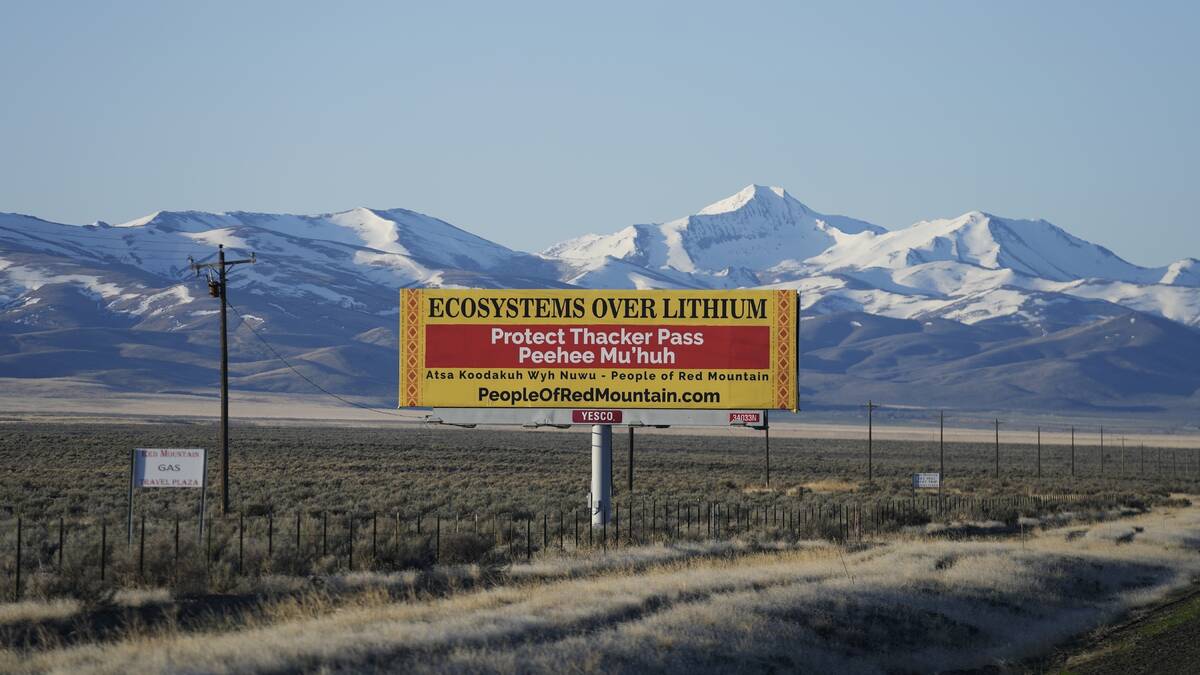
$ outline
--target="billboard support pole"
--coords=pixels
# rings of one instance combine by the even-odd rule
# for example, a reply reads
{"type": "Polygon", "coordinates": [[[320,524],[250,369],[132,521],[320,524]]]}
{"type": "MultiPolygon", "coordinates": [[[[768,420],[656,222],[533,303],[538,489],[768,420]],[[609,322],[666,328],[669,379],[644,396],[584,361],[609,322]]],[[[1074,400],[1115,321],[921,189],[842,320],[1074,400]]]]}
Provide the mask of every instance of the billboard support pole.
{"type": "Polygon", "coordinates": [[[612,449],[612,425],[593,425],[591,435],[592,462],[591,493],[592,526],[606,526],[610,518],[612,490],[611,479],[612,449]]]}
{"type": "Polygon", "coordinates": [[[764,410],[763,417],[764,442],[765,448],[765,485],[766,489],[770,490],[770,439],[769,430],[768,411],[764,410]]]}

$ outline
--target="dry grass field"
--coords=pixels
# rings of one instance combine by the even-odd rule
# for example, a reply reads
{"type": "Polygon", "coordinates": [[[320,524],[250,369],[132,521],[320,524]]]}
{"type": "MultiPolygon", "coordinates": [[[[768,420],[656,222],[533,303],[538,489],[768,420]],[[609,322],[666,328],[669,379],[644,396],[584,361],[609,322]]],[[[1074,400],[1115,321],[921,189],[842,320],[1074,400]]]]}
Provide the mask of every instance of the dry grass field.
{"type": "MultiPolygon", "coordinates": [[[[540,512],[585,502],[590,469],[588,432],[442,428],[413,425],[372,428],[273,426],[234,426],[231,444],[232,502],[235,510],[249,513],[307,511],[439,512],[445,515],[517,511],[540,512]]],[[[866,443],[860,440],[771,438],[772,491],[763,490],[765,467],[762,434],[754,431],[718,429],[710,432],[636,432],[635,492],[665,499],[727,501],[746,499],[752,493],[763,501],[815,492],[907,496],[912,472],[938,470],[938,447],[933,441],[876,440],[873,455],[875,484],[863,485],[867,472],[866,443]]],[[[56,424],[0,422],[0,513],[121,519],[125,512],[131,447],[215,447],[214,424],[56,424]]],[[[994,449],[991,443],[947,443],[946,455],[947,489],[955,493],[987,495],[1064,492],[1079,494],[1186,490],[1200,479],[1197,450],[1107,446],[1103,477],[1096,438],[1081,436],[1076,449],[1076,478],[1070,478],[1070,449],[1062,445],[1042,448],[1042,479],[1037,479],[1037,446],[1000,441],[1000,479],[995,478],[994,449]]],[[[194,511],[194,495],[148,490],[138,494],[140,507],[157,516],[194,511]]],[[[625,433],[615,433],[614,474],[618,501],[626,495],[627,459],[625,433]]],[[[218,476],[215,452],[210,464],[214,497],[218,476]]]]}
{"type": "Polygon", "coordinates": [[[1200,512],[1170,494],[1196,492],[1194,451],[1107,448],[1102,476],[1097,446],[1077,445],[1075,478],[1066,446],[1044,446],[1039,480],[1036,446],[1002,442],[998,480],[990,443],[951,443],[946,449],[947,501],[911,500],[910,473],[937,469],[936,443],[879,439],[873,448],[874,483],[866,483],[866,446],[861,440],[772,438],[770,489],[764,483],[762,435],[725,429],[704,435],[637,432],[634,495],[626,492],[626,435],[616,434],[614,471],[625,530],[593,534],[585,525],[579,546],[573,546],[572,510],[584,504],[589,468],[588,434],[577,431],[466,430],[415,426],[368,427],[234,426],[232,467],[234,516],[218,520],[203,549],[194,542],[194,492],[141,490],[136,515],[147,519],[147,535],[124,545],[129,448],[214,446],[211,423],[63,424],[0,422],[0,563],[6,599],[20,589],[20,601],[0,605],[0,670],[130,672],[386,671],[533,672],[844,670],[874,672],[978,667],[1034,657],[1052,645],[1188,583],[1200,537],[1200,512]],[[23,522],[23,585],[15,587],[13,560],[16,520],[23,522]],[[100,522],[107,527],[105,580],[97,579],[100,522]],[[301,547],[292,544],[296,516],[303,522],[301,547]],[[182,533],[178,557],[172,548],[176,517],[182,533]],[[63,559],[58,544],[60,517],[65,525],[63,559]]]}
{"type": "MultiPolygon", "coordinates": [[[[405,575],[361,574],[339,579],[340,588],[306,592],[260,603],[217,622],[132,628],[103,640],[48,640],[36,649],[10,649],[0,654],[0,669],[9,672],[623,672],[924,672],[1004,666],[1016,668],[1062,641],[1186,586],[1200,570],[1200,509],[1179,506],[1097,523],[1038,527],[1026,537],[958,541],[932,540],[914,533],[891,535],[848,548],[821,543],[770,550],[649,547],[626,550],[606,564],[606,558],[544,560],[489,586],[452,585],[438,593],[414,591],[405,575]]],[[[481,571],[463,568],[461,582],[481,571]]],[[[46,608],[59,615],[72,608],[46,608]]]]}

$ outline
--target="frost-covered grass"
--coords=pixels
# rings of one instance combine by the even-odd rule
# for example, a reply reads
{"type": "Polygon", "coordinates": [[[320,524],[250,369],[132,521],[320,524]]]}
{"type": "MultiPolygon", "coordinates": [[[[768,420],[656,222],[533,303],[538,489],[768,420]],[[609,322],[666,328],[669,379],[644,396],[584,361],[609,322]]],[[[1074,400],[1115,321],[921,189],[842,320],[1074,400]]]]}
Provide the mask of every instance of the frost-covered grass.
{"type": "Polygon", "coordinates": [[[850,550],[828,545],[739,555],[716,549],[683,552],[660,546],[622,551],[586,570],[581,559],[541,560],[501,586],[434,597],[398,599],[386,592],[362,593],[355,602],[332,605],[303,597],[280,605],[234,631],[140,633],[111,644],[90,644],[38,653],[0,657],[4,671],[121,672],[255,672],[281,670],[452,672],[713,672],[782,670],[876,672],[973,668],[1018,661],[1189,583],[1200,570],[1200,507],[1179,507],[1091,525],[1032,528],[1028,536],[986,541],[952,541],[910,532],[850,550]]]}

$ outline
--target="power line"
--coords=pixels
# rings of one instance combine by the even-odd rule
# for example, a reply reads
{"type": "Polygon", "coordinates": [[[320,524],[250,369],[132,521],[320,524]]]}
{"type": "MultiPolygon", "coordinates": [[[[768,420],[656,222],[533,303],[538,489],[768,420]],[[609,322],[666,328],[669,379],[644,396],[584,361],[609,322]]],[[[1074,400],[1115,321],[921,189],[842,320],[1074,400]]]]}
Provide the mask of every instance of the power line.
{"type": "Polygon", "coordinates": [[[237,313],[242,322],[263,344],[266,348],[290,370],[299,377],[321,392],[348,405],[380,414],[389,416],[404,417],[400,414],[364,405],[347,399],[326,389],[297,369],[264,338],[247,320],[237,307],[227,302],[228,306],[237,313]]]}

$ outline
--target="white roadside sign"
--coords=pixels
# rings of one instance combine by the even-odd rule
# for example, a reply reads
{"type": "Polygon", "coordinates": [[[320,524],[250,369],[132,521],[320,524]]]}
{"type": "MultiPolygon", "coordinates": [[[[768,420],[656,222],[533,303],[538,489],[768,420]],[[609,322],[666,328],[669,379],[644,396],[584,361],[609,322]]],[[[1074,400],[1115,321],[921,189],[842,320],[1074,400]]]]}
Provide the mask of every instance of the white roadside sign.
{"type": "Polygon", "coordinates": [[[203,488],[205,484],[205,449],[136,449],[134,452],[133,487],[192,488],[203,488]]]}
{"type": "Polygon", "coordinates": [[[940,487],[941,477],[939,473],[934,472],[932,473],[919,473],[913,474],[913,489],[935,489],[940,487]]]}

